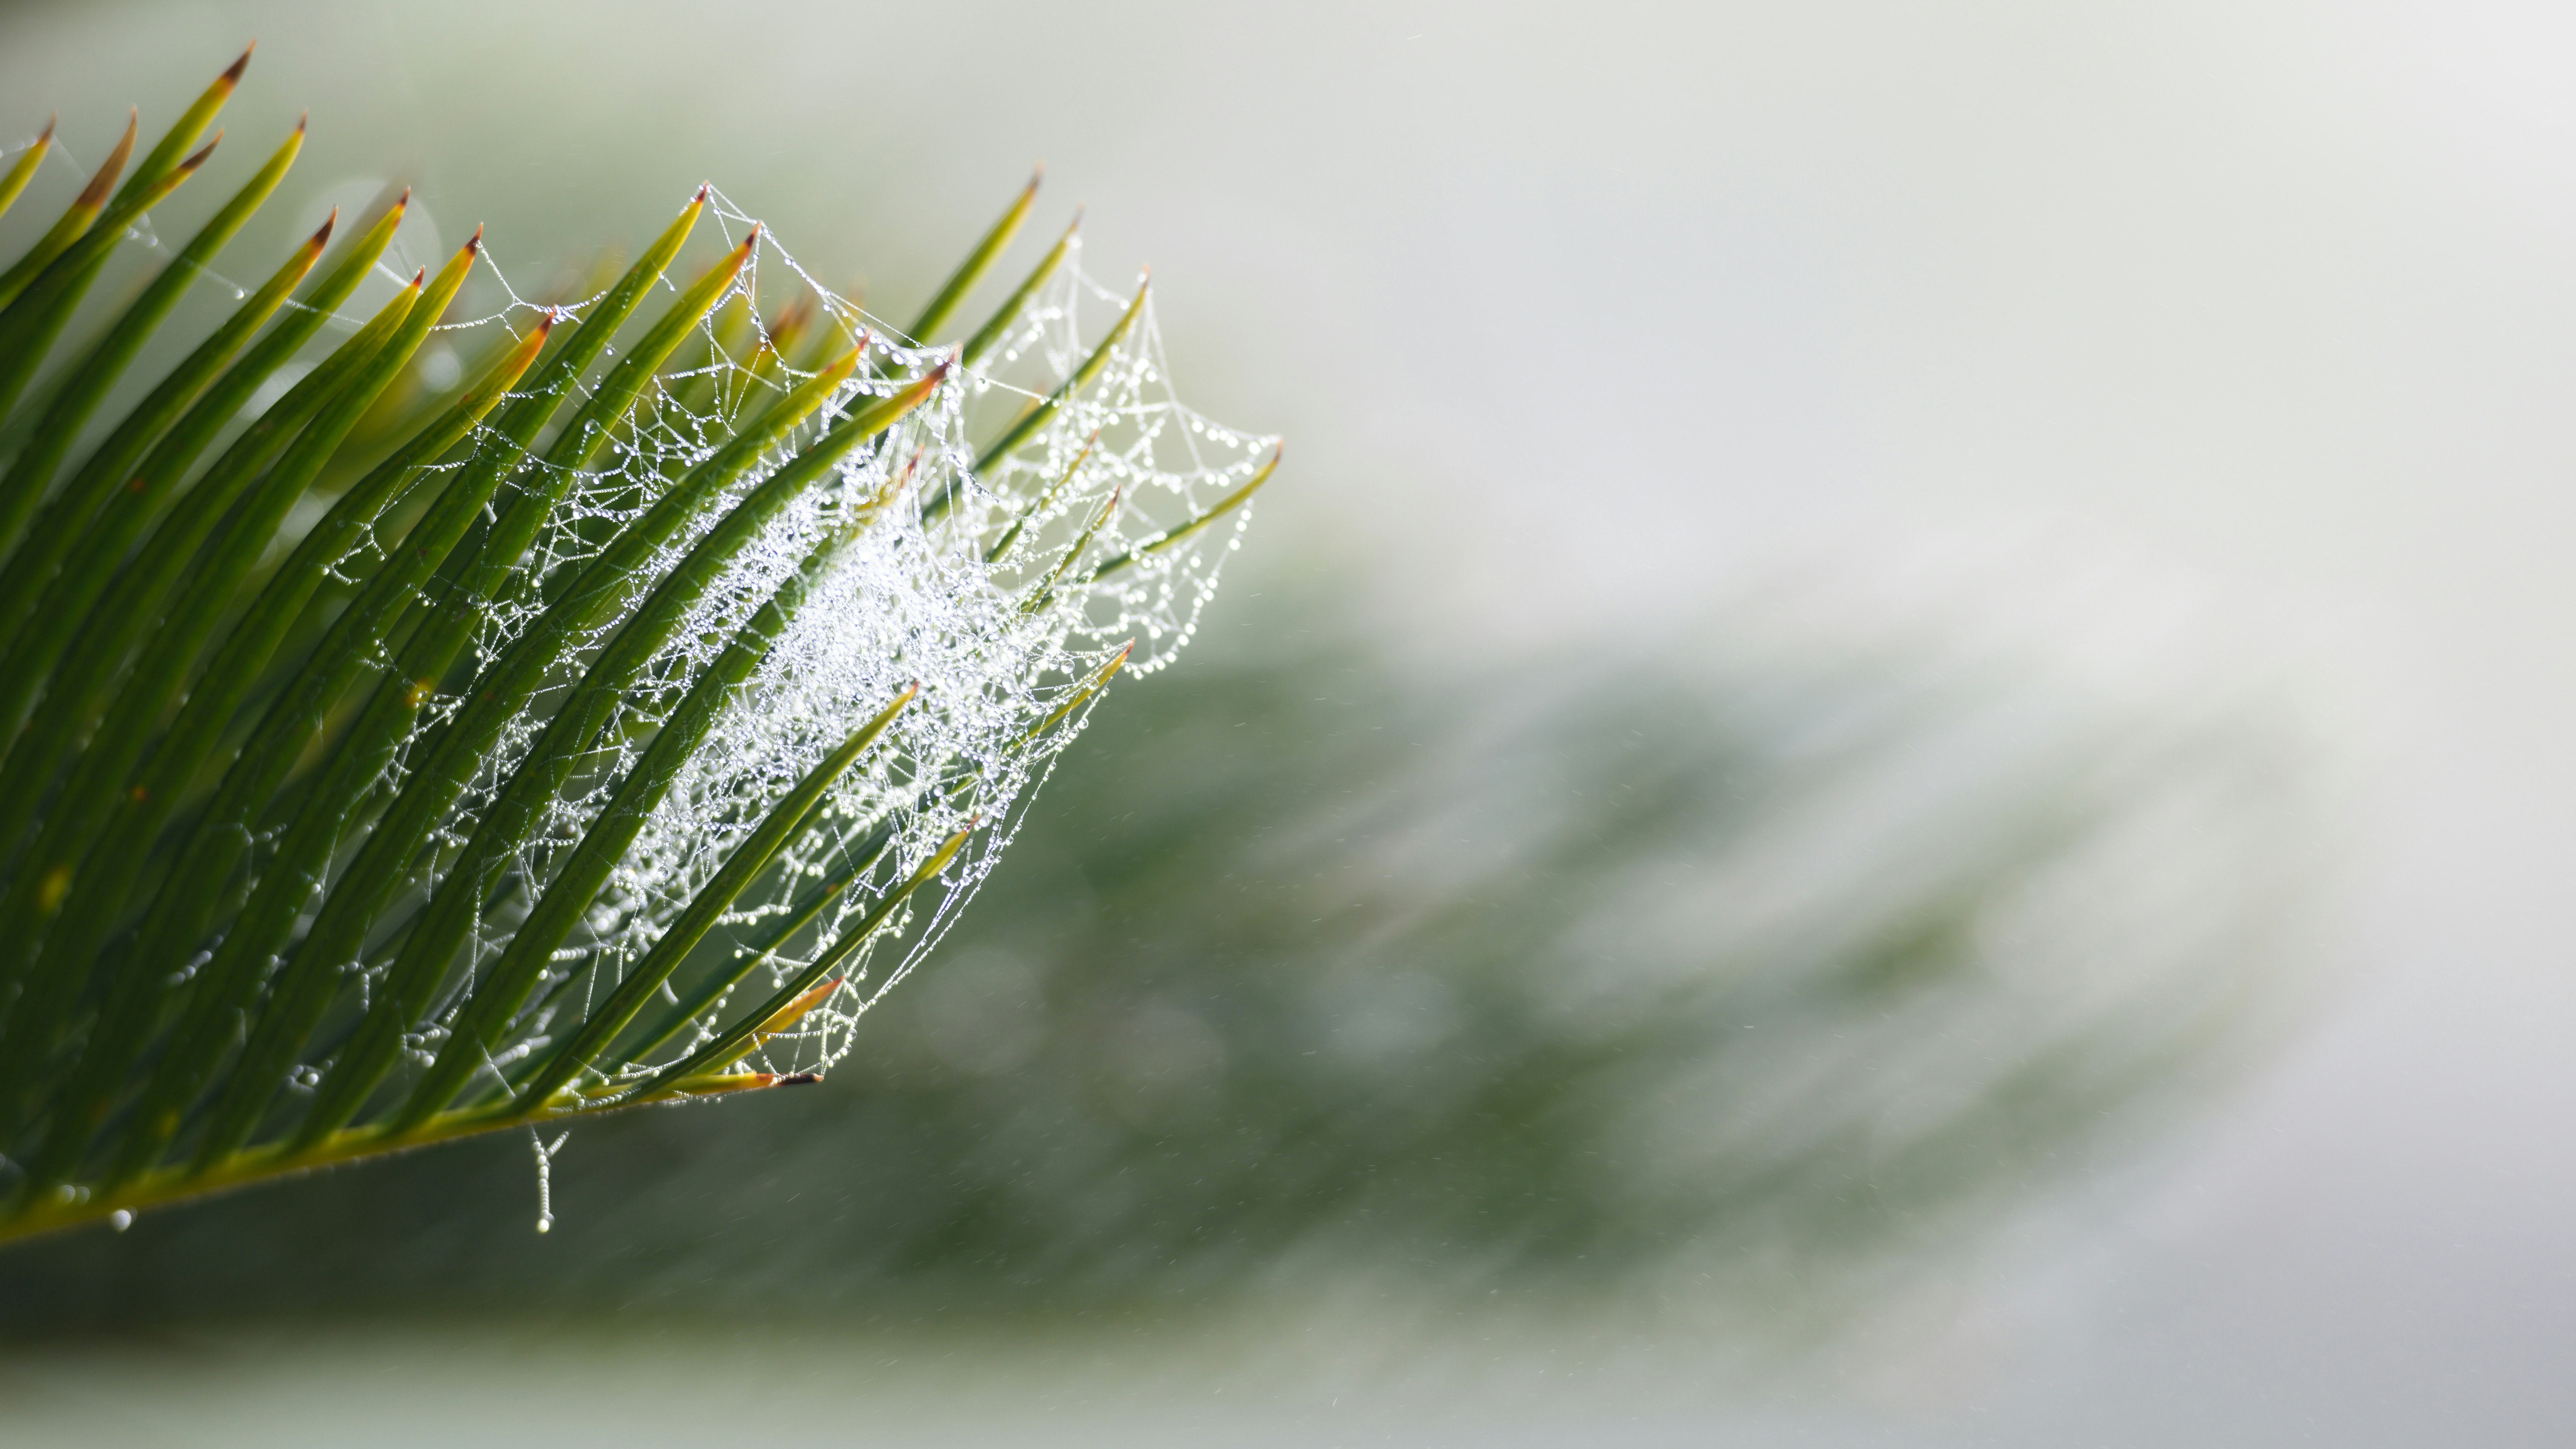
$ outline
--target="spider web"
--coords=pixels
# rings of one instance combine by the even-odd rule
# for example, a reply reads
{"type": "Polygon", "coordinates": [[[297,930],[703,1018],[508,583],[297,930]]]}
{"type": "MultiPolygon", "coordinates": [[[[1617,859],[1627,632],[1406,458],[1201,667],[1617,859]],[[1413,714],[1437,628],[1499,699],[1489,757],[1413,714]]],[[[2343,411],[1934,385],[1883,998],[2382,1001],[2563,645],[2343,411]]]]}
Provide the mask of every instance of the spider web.
{"type": "MultiPolygon", "coordinates": [[[[461,968],[458,988],[486,968],[701,675],[773,596],[803,600],[758,665],[730,697],[489,1064],[495,1072],[574,1029],[645,955],[796,783],[911,685],[919,692],[712,935],[721,944],[775,929],[830,876],[859,873],[816,919],[651,1057],[667,1064],[779,989],[963,831],[971,837],[941,875],[897,907],[817,1007],[747,1050],[745,1068],[782,1073],[823,1072],[848,1051],[859,1017],[936,946],[1013,838],[1033,792],[1079,731],[1105,671],[1156,672],[1188,642],[1249,519],[1248,505],[1174,546],[1146,549],[1253,478],[1274,441],[1215,424],[1176,399],[1151,299],[1103,367],[1019,446],[977,471],[977,446],[1072,377],[1131,300],[1081,270],[1079,242],[977,366],[955,370],[900,423],[849,452],[737,553],[656,656],[522,847],[461,968]],[[1132,552],[1134,562],[1101,579],[1091,571],[1132,552]]],[[[624,608],[556,659],[545,690],[511,725],[438,833],[441,847],[463,845],[624,615],[738,503],[839,420],[925,376],[954,353],[904,336],[815,278],[762,227],[750,262],[639,402],[629,423],[571,484],[473,642],[478,668],[499,659],[613,537],[778,400],[864,339],[865,360],[828,402],[689,520],[625,586],[624,608]]],[[[440,328],[504,348],[545,313],[502,278],[502,310],[440,328]]],[[[385,783],[395,787],[467,696],[430,700],[385,783]]],[[[421,1065],[438,1051],[465,997],[457,988],[407,1047],[421,1065]]],[[[666,1003],[728,964],[704,949],[659,994],[666,1003]]],[[[352,576],[400,542],[393,535],[365,539],[338,565],[352,576]]],[[[709,205],[730,245],[755,223],[712,190],[709,205]]],[[[644,1062],[601,1063],[611,1080],[641,1077],[644,1062]]],[[[486,426],[475,448],[512,446],[486,426]]],[[[578,319],[600,300],[553,309],[578,319]]]]}

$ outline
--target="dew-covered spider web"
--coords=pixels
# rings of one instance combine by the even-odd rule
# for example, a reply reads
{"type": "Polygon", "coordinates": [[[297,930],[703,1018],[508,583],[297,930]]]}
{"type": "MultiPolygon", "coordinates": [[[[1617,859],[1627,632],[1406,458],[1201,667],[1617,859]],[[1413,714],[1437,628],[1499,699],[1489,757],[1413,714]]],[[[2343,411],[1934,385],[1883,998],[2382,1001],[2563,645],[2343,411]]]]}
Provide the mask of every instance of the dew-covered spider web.
{"type": "MultiPolygon", "coordinates": [[[[487,1064],[482,1090],[507,1080],[514,1063],[561,1041],[611,994],[797,783],[908,690],[918,691],[639,1019],[696,1009],[660,1043],[625,1042],[589,1081],[598,1101],[676,1060],[781,991],[963,835],[942,873],[898,904],[780,1028],[745,1043],[740,1072],[821,1073],[848,1051],[859,1017],[934,948],[1010,843],[1033,793],[1074,737],[1106,676],[1158,671],[1190,640],[1251,509],[1222,506],[1273,458],[1273,442],[1202,418],[1175,398],[1150,296],[1101,364],[1018,444],[978,466],[980,451],[1077,375],[1140,294],[1104,286],[1080,268],[1078,249],[1035,292],[991,347],[890,429],[849,452],[766,524],[688,611],[516,853],[429,1019],[406,1043],[416,1065],[436,1056],[469,992],[702,679],[774,607],[787,617],[709,727],[487,1064]]],[[[618,579],[621,621],[742,500],[848,415],[923,378],[957,355],[946,339],[912,339],[828,289],[761,228],[748,266],[655,378],[624,429],[573,480],[513,583],[495,599],[473,647],[478,671],[525,637],[626,525],[792,391],[864,341],[865,359],[825,404],[689,520],[646,567],[618,579]]],[[[440,830],[422,894],[519,769],[618,622],[564,649],[534,705],[516,718],[440,830]]],[[[502,281],[502,309],[443,328],[456,351],[497,356],[548,311],[502,281]]],[[[461,667],[428,704],[385,785],[397,789],[472,693],[461,667]]],[[[714,192],[708,213],[731,245],[754,231],[751,217],[714,192]]],[[[353,581],[400,541],[391,527],[340,561],[353,581]]],[[[399,949],[398,929],[358,968],[360,996],[399,949]]],[[[982,322],[974,299],[946,332],[982,322]]],[[[577,319],[601,297],[556,304],[577,319]]],[[[477,447],[511,446],[487,424],[477,447]]],[[[676,265],[659,295],[688,284],[676,265]]]]}

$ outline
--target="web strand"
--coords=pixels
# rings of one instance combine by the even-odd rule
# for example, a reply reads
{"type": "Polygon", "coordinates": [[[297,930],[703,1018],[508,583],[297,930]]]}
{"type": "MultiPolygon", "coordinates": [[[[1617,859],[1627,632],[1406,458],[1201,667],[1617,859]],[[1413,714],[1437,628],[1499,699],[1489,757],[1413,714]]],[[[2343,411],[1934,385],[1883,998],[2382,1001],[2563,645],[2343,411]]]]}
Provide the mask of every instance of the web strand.
{"type": "MultiPolygon", "coordinates": [[[[1178,403],[1151,304],[1099,373],[1021,445],[978,474],[976,448],[1069,378],[1128,300],[1083,274],[1075,257],[1041,288],[978,367],[956,371],[898,425],[852,451],[770,521],[693,606],[519,848],[437,1013],[407,1044],[416,1063],[435,1055],[466,995],[692,687],[764,605],[805,576],[800,605],[651,814],[488,1066],[487,1087],[530,1051],[560,1037],[618,986],[794,784],[910,685],[919,693],[722,923],[727,945],[774,928],[835,873],[867,867],[804,931],[644,1060],[600,1063],[611,1083],[658,1069],[793,979],[962,831],[972,837],[934,884],[907,899],[840,972],[828,1000],[745,1050],[746,1065],[778,1073],[824,1071],[848,1051],[860,1016],[933,949],[998,860],[1055,759],[1080,734],[1091,688],[1124,648],[1126,673],[1153,674],[1190,640],[1250,510],[1095,583],[1089,572],[1203,513],[1254,476],[1272,440],[1221,427],[1178,403]],[[1050,730],[1037,728],[1077,698],[1087,701],[1050,730]]],[[[818,282],[764,227],[752,263],[648,389],[626,428],[575,478],[472,644],[478,669],[513,646],[612,537],[825,363],[865,339],[866,361],[824,406],[685,524],[625,585],[619,621],[737,504],[843,417],[928,375],[949,351],[913,342],[818,282]],[[777,320],[800,301],[812,320],[792,338],[777,320]]],[[[512,723],[437,834],[443,852],[464,845],[617,625],[566,647],[535,704],[512,723]]],[[[505,347],[545,310],[502,279],[499,311],[441,327],[453,345],[505,347]]],[[[419,749],[464,703],[459,696],[430,699],[383,785],[399,787],[419,749]]],[[[705,950],[659,996],[669,1003],[741,956],[705,950]]],[[[395,540],[369,535],[337,563],[344,577],[360,578],[395,540]]],[[[710,207],[729,241],[753,221],[717,191],[710,207]]],[[[598,298],[557,306],[577,318],[598,298]]],[[[509,446],[487,428],[476,447],[509,446]]]]}

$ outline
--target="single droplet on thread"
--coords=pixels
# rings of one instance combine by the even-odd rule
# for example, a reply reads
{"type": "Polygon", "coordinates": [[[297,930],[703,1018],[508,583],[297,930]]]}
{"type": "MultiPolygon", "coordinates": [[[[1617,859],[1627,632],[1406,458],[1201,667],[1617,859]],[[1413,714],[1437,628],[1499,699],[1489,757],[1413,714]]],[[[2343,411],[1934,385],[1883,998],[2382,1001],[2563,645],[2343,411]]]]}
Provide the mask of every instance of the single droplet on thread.
{"type": "Polygon", "coordinates": [[[549,1232],[552,1224],[551,1216],[542,1216],[535,1222],[535,1231],[541,1234],[549,1232]]]}
{"type": "Polygon", "coordinates": [[[118,1209],[109,1214],[108,1223],[112,1230],[121,1233],[129,1228],[133,1220],[133,1215],[130,1210],[118,1209]]]}

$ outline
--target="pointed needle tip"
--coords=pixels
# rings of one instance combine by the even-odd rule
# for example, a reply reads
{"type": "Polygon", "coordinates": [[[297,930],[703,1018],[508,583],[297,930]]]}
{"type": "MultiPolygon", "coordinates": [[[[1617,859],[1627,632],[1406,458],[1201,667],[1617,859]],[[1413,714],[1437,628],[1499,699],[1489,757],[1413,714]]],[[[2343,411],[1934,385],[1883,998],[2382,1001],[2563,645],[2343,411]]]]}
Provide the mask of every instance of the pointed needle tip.
{"type": "Polygon", "coordinates": [[[219,130],[214,137],[194,153],[182,160],[175,169],[180,175],[186,175],[201,167],[224,138],[225,131],[219,130]]]}
{"type": "Polygon", "coordinates": [[[425,266],[416,270],[416,274],[409,285],[415,289],[422,287],[425,280],[426,273],[425,266]]]}
{"type": "Polygon", "coordinates": [[[258,42],[254,38],[246,46],[241,54],[223,74],[222,79],[228,83],[237,83],[245,71],[258,42]]]}
{"type": "Polygon", "coordinates": [[[93,209],[103,207],[131,151],[136,133],[136,121],[132,116],[122,137],[108,157],[92,175],[89,181],[76,199],[75,205],[93,209]]]}
{"type": "Polygon", "coordinates": [[[338,207],[333,207],[308,244],[317,249],[326,244],[334,229],[338,215],[338,207]]]}
{"type": "Polygon", "coordinates": [[[43,145],[49,142],[53,136],[58,124],[58,112],[50,116],[35,144],[43,145]]]}
{"type": "Polygon", "coordinates": [[[309,109],[299,114],[299,119],[294,130],[295,134],[300,135],[306,132],[309,121],[309,109]]]}

